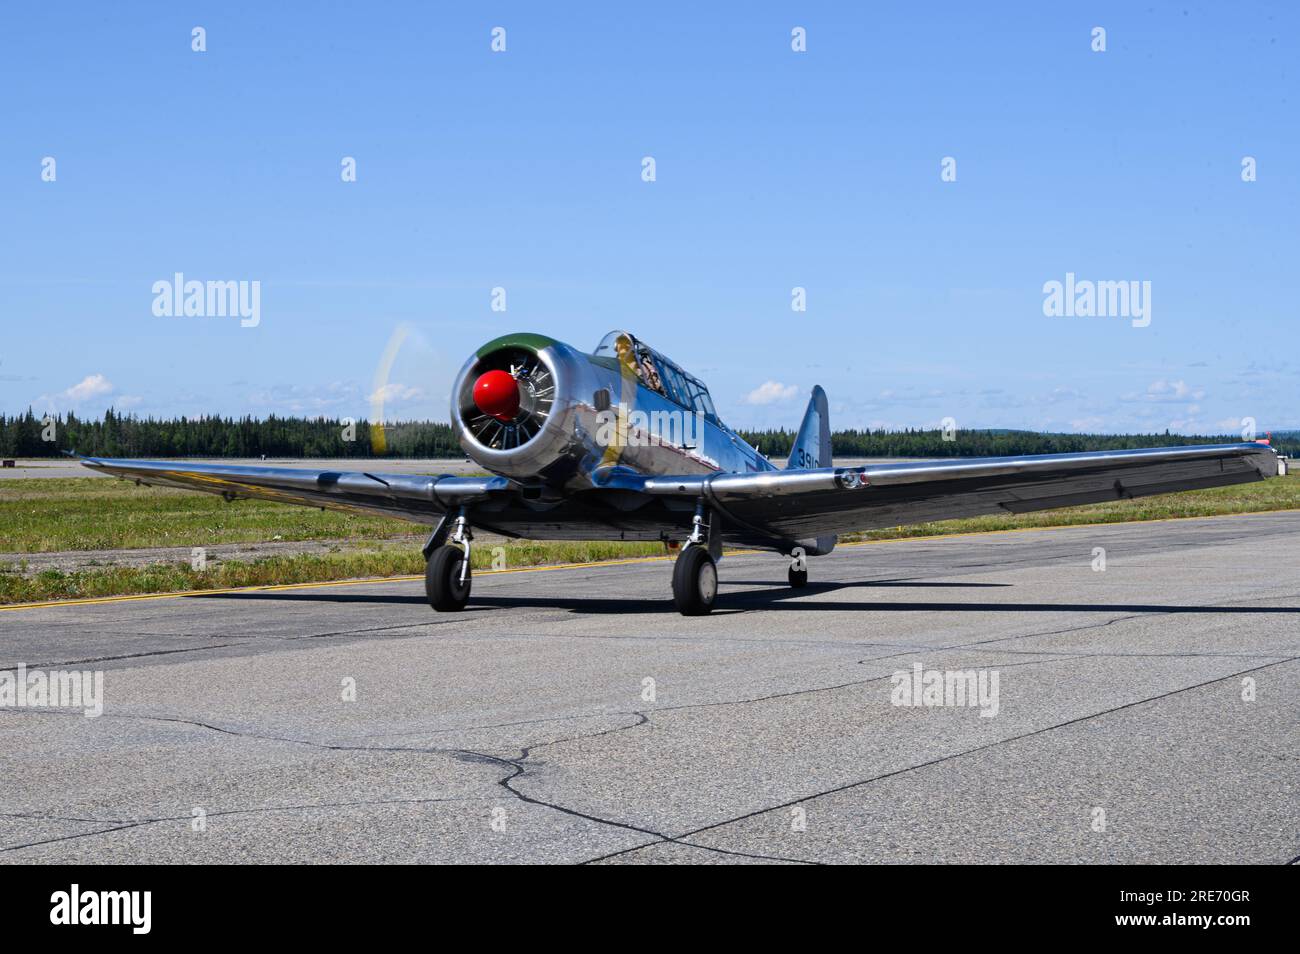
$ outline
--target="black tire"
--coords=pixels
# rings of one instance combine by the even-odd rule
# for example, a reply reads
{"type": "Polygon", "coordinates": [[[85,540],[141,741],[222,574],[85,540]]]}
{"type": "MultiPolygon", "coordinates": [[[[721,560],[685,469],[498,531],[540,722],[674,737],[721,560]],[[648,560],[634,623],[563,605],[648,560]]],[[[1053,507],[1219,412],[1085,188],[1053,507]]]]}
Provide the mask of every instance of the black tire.
{"type": "Polygon", "coordinates": [[[693,545],[684,548],[675,562],[672,587],[675,606],[681,614],[687,616],[698,616],[710,613],[717,595],[717,578],[716,565],[706,549],[702,546],[693,545]]]}
{"type": "Polygon", "coordinates": [[[808,580],[808,572],[806,568],[801,570],[797,569],[792,565],[788,571],[788,581],[790,586],[795,589],[806,587],[808,580]]]}
{"type": "Polygon", "coordinates": [[[473,578],[467,568],[464,584],[460,580],[461,567],[464,561],[464,552],[459,548],[448,544],[436,549],[430,557],[426,566],[426,594],[431,607],[439,612],[458,611],[464,608],[469,598],[473,578]]]}

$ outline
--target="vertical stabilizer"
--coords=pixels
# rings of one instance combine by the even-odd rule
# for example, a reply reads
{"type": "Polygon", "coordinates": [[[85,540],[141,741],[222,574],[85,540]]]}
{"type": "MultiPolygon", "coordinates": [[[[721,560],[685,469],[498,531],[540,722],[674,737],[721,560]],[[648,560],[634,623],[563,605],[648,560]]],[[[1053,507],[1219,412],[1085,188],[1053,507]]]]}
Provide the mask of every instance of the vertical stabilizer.
{"type": "MultiPolygon", "coordinates": [[[[832,467],[831,436],[826,392],[819,386],[815,386],[786,465],[788,471],[832,467]]],[[[809,556],[830,553],[836,543],[836,535],[830,534],[810,540],[799,541],[800,546],[809,556]]]]}
{"type": "Polygon", "coordinates": [[[831,453],[831,437],[826,392],[819,386],[815,386],[786,465],[786,470],[811,469],[832,466],[831,453]]]}

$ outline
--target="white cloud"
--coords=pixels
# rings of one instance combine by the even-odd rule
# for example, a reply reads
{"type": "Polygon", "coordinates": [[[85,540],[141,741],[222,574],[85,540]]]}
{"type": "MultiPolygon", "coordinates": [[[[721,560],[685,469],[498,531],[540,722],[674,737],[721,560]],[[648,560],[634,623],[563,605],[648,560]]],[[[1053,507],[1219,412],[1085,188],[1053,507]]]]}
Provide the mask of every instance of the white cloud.
{"type": "Polygon", "coordinates": [[[94,398],[101,397],[112,393],[115,386],[102,374],[96,373],[88,375],[76,384],[55,395],[43,394],[36,400],[36,404],[54,410],[78,406],[94,398]]]}
{"type": "Polygon", "coordinates": [[[394,403],[424,399],[425,394],[422,388],[398,383],[390,383],[383,386],[368,396],[367,400],[371,402],[394,403]]]}
{"type": "Polygon", "coordinates": [[[775,381],[769,380],[750,392],[742,399],[743,403],[750,405],[764,405],[791,400],[797,396],[799,392],[798,386],[792,384],[788,385],[775,381]]]}
{"type": "Polygon", "coordinates": [[[275,384],[250,393],[247,398],[248,408],[254,415],[263,416],[269,413],[281,413],[295,415],[319,415],[338,414],[356,401],[360,389],[356,385],[344,381],[336,381],[326,385],[275,384]]]}
{"type": "Polygon", "coordinates": [[[82,381],[63,392],[63,397],[75,403],[84,401],[94,397],[104,395],[112,392],[113,386],[104,375],[98,373],[86,376],[82,381]]]}
{"type": "Polygon", "coordinates": [[[1171,420],[1166,424],[1166,429],[1175,434],[1200,434],[1205,433],[1207,429],[1203,426],[1203,422],[1199,418],[1190,416],[1171,420]]]}
{"type": "Polygon", "coordinates": [[[1072,388],[1062,387],[1056,387],[1045,398],[1046,403],[1053,404],[1057,404],[1065,402],[1077,402],[1082,396],[1078,391],[1072,388]]]}
{"type": "Polygon", "coordinates": [[[1146,394],[1147,400],[1158,402],[1179,402],[1200,400],[1204,397],[1205,391],[1190,386],[1183,380],[1169,381],[1163,379],[1153,382],[1148,388],[1146,394]]]}

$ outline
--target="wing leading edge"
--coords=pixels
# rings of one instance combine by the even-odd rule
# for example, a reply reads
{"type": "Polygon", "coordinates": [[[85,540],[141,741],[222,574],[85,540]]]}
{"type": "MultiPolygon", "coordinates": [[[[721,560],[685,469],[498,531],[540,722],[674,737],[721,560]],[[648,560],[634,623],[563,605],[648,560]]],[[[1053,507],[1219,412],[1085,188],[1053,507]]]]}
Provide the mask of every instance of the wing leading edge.
{"type": "Polygon", "coordinates": [[[167,486],[219,494],[229,499],[253,498],[339,510],[398,517],[426,524],[436,524],[449,509],[513,493],[517,486],[505,477],[422,476],[282,468],[118,459],[80,458],[81,463],[90,469],[151,485],[167,486]]]}

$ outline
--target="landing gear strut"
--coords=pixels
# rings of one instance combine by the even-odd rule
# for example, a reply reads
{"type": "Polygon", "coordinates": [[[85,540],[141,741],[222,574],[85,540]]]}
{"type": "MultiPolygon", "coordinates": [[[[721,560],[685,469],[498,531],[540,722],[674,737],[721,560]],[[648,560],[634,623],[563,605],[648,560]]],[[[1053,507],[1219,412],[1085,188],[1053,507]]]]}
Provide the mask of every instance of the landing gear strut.
{"type": "Polygon", "coordinates": [[[702,504],[697,507],[693,520],[693,528],[674,565],[672,587],[675,606],[682,615],[697,616],[710,614],[717,594],[717,576],[716,561],[711,551],[717,548],[715,540],[711,535],[709,525],[704,522],[704,509],[702,504]]]}
{"type": "Polygon", "coordinates": [[[471,591],[471,545],[472,535],[464,510],[456,519],[455,528],[450,538],[454,545],[448,544],[437,546],[429,553],[426,569],[426,595],[432,608],[439,612],[458,611],[465,607],[471,591]]]}

